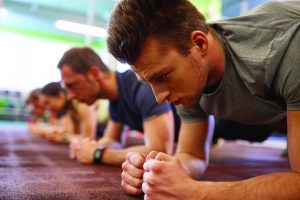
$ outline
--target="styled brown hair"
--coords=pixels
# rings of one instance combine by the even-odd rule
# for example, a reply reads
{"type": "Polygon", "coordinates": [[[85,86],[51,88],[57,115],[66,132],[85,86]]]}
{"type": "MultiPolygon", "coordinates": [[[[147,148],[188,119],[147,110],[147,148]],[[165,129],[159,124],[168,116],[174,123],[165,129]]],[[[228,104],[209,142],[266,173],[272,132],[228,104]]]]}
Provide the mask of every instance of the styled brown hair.
{"type": "Polygon", "coordinates": [[[72,48],[64,53],[57,66],[60,70],[61,69],[63,65],[67,65],[71,67],[75,72],[82,73],[86,73],[90,67],[95,66],[100,67],[101,71],[105,72],[109,71],[108,67],[105,65],[98,54],[90,48],[86,47],[79,47],[77,48],[72,48]]]}
{"type": "Polygon", "coordinates": [[[204,16],[198,11],[196,7],[187,0],[121,0],[116,6],[110,18],[108,26],[108,34],[107,43],[109,52],[118,60],[124,63],[133,64],[136,60],[144,43],[148,37],[152,36],[160,40],[168,43],[174,46],[178,51],[184,55],[188,55],[191,44],[189,43],[191,31],[199,30],[207,34],[208,32],[208,25],[206,24],[204,16]]]}

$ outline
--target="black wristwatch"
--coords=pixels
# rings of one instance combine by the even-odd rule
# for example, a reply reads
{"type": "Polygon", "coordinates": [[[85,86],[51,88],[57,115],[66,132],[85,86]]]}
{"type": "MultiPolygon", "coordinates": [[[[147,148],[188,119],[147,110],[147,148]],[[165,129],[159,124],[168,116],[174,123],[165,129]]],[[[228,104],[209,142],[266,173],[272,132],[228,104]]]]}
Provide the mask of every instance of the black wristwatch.
{"type": "Polygon", "coordinates": [[[103,154],[105,150],[105,148],[97,148],[94,153],[94,163],[98,165],[102,163],[102,160],[103,154]]]}

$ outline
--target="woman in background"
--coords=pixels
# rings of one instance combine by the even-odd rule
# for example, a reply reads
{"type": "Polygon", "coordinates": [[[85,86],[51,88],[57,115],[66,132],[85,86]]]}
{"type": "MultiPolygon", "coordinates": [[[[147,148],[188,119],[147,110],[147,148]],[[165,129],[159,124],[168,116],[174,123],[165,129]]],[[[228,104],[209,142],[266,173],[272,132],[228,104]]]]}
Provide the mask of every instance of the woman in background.
{"type": "Polygon", "coordinates": [[[85,138],[95,138],[96,134],[96,114],[94,110],[86,104],[78,102],[75,100],[69,100],[65,91],[58,82],[51,82],[46,85],[41,89],[41,93],[39,97],[43,105],[50,113],[47,126],[43,126],[35,127],[35,130],[31,130],[37,135],[43,135],[49,140],[55,143],[68,143],[74,138],[80,137],[85,138]]]}
{"type": "Polygon", "coordinates": [[[30,116],[29,119],[30,122],[47,122],[48,118],[48,116],[44,106],[40,100],[41,88],[37,88],[33,90],[32,90],[25,101],[26,106],[26,110],[27,110],[30,116]]]}

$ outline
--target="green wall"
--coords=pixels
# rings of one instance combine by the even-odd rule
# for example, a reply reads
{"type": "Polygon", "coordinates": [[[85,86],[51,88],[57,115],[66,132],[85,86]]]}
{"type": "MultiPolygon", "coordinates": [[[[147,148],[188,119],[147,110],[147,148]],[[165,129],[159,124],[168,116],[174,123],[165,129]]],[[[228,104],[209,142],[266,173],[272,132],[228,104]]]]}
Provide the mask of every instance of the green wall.
{"type": "Polygon", "coordinates": [[[222,0],[190,0],[199,10],[205,16],[207,21],[211,21],[221,19],[222,13],[222,0]]]}

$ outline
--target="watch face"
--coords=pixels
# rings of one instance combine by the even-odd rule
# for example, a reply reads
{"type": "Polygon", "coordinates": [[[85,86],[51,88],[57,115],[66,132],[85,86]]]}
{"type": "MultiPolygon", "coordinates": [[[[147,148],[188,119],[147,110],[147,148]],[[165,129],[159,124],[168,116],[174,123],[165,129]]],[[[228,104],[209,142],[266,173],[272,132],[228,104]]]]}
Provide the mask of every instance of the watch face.
{"type": "Polygon", "coordinates": [[[94,153],[94,163],[97,164],[101,164],[102,162],[102,156],[104,149],[105,148],[97,148],[94,153]]]}
{"type": "Polygon", "coordinates": [[[101,154],[102,153],[100,149],[96,149],[94,157],[98,159],[100,158],[101,154]]]}

